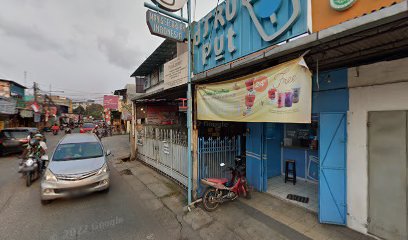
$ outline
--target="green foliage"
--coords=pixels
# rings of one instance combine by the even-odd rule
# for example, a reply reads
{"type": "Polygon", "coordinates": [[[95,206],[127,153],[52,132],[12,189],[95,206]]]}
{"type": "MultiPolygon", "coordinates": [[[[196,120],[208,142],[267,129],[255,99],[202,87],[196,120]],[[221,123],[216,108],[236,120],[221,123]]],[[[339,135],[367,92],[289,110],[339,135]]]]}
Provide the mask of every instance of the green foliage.
{"type": "Polygon", "coordinates": [[[85,116],[92,116],[94,120],[95,119],[97,120],[102,119],[103,115],[103,110],[104,112],[103,106],[99,104],[92,104],[88,106],[87,107],[85,111],[85,116]]]}
{"type": "Polygon", "coordinates": [[[78,106],[77,108],[73,109],[73,113],[75,114],[84,115],[85,113],[85,108],[81,107],[83,106],[78,106]]]}

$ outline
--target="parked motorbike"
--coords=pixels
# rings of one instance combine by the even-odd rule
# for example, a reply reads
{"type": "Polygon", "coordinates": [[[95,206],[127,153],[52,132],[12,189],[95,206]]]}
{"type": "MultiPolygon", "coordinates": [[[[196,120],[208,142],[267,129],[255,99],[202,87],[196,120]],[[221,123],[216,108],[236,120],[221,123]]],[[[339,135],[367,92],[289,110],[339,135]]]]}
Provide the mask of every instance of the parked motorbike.
{"type": "Polygon", "coordinates": [[[53,129],[52,131],[53,135],[58,135],[59,130],[57,129],[53,129]]]}
{"type": "MultiPolygon", "coordinates": [[[[232,201],[239,197],[239,196],[243,196],[250,200],[251,196],[247,183],[245,175],[245,164],[242,157],[237,157],[235,160],[235,167],[228,167],[228,169],[231,173],[231,177],[230,181],[226,178],[209,178],[201,179],[201,183],[208,187],[204,193],[202,200],[205,210],[209,211],[213,211],[217,209],[220,204],[228,201],[232,201]]],[[[225,168],[226,164],[225,163],[221,163],[220,166],[225,168]]]]}
{"type": "Polygon", "coordinates": [[[33,153],[28,156],[28,158],[20,165],[20,169],[19,172],[21,172],[26,179],[26,186],[29,187],[35,179],[37,179],[41,177],[43,170],[44,169],[46,165],[46,161],[48,161],[48,156],[44,155],[40,157],[33,153]]]}

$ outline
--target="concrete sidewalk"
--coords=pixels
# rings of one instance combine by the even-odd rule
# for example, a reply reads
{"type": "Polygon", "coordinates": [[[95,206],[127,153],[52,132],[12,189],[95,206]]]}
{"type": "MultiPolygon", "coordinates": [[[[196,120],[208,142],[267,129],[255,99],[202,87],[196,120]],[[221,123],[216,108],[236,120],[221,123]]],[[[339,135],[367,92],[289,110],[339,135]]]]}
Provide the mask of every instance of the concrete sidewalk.
{"type": "Polygon", "coordinates": [[[181,225],[181,231],[168,238],[171,239],[246,239],[294,239],[298,240],[309,239],[338,240],[342,239],[355,240],[372,239],[344,227],[319,224],[316,215],[306,210],[263,193],[254,192],[251,200],[241,199],[221,205],[216,211],[208,213],[199,206],[186,214],[183,210],[187,203],[184,189],[149,167],[138,161],[125,162],[118,160],[114,160],[112,165],[120,172],[128,184],[144,199],[146,207],[154,211],[163,210],[176,217],[178,222],[168,222],[167,224],[181,225]]]}

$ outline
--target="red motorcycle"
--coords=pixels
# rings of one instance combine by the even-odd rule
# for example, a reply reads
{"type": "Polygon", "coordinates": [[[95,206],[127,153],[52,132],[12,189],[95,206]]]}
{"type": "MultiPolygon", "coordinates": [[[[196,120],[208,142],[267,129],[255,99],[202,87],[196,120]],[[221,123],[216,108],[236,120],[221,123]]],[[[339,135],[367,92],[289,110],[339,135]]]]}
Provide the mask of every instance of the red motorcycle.
{"type": "MultiPolygon", "coordinates": [[[[209,211],[213,211],[222,203],[235,200],[238,196],[243,196],[250,200],[251,196],[247,183],[245,175],[245,165],[242,161],[241,157],[237,157],[235,160],[235,167],[227,167],[231,172],[231,179],[229,182],[227,178],[209,178],[201,179],[201,183],[207,186],[206,192],[205,190],[202,200],[205,210],[209,211]]],[[[223,162],[219,166],[224,167],[226,166],[223,162]]]]}

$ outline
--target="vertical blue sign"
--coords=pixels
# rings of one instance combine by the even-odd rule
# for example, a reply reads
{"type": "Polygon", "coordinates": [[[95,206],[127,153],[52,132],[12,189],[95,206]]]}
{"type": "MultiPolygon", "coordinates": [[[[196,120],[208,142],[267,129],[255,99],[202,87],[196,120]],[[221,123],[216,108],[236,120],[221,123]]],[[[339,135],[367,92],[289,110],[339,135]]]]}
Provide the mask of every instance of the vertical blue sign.
{"type": "Polygon", "coordinates": [[[307,32],[307,0],[226,0],[193,26],[194,64],[194,73],[199,73],[232,61],[265,48],[298,36],[307,32]]]}

